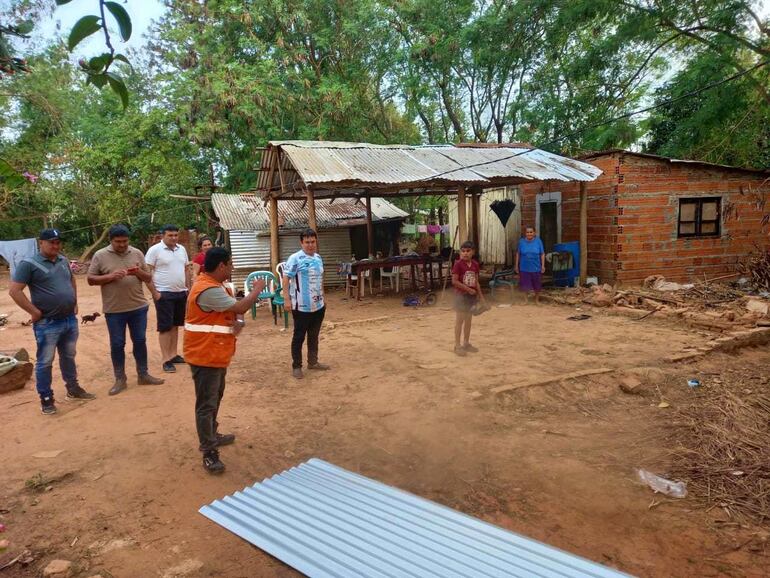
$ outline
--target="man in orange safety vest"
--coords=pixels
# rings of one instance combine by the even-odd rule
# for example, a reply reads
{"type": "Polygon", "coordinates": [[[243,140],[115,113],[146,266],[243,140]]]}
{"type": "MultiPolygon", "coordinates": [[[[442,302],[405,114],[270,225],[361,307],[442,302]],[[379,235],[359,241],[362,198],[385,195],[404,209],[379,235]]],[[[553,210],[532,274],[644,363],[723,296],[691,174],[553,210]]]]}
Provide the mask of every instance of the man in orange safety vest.
{"type": "Polygon", "coordinates": [[[242,316],[257,300],[265,285],[264,281],[257,281],[249,294],[238,302],[224,282],[231,277],[232,269],[230,254],[225,248],[215,247],[206,252],[203,269],[192,287],[188,297],[184,329],[184,357],[191,370],[196,392],[196,426],[205,469],[211,473],[221,473],[226,468],[219,458],[218,447],[235,442],[235,435],[218,433],[217,413],[224,393],[226,372],[236,348],[236,337],[244,325],[242,316]]]}

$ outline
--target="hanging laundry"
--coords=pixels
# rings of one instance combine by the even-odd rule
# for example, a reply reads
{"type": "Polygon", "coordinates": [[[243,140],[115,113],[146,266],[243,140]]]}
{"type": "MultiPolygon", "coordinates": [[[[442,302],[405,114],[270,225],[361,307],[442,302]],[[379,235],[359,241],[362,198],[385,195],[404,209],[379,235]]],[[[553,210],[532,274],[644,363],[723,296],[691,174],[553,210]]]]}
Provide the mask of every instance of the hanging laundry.
{"type": "Polygon", "coordinates": [[[0,255],[9,263],[12,276],[17,265],[25,258],[33,256],[37,253],[37,240],[34,238],[8,241],[0,241],[0,255]]]}
{"type": "Polygon", "coordinates": [[[440,226],[441,228],[441,233],[447,234],[450,233],[450,226],[447,224],[445,224],[440,226]]]}
{"type": "Polygon", "coordinates": [[[418,225],[417,228],[417,232],[420,233],[427,233],[428,231],[427,225],[418,225]]]}
{"type": "Polygon", "coordinates": [[[403,224],[401,230],[402,234],[416,234],[417,230],[416,225],[414,224],[403,224]]]}
{"type": "Polygon", "coordinates": [[[427,225],[427,230],[428,234],[435,235],[441,233],[441,226],[439,225],[427,225]]]}

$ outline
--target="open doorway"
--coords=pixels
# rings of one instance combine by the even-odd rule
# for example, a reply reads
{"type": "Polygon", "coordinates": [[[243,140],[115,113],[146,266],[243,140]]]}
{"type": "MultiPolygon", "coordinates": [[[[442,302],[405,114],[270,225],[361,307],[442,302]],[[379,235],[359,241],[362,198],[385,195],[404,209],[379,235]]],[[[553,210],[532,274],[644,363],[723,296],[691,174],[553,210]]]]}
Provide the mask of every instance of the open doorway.
{"type": "MultiPolygon", "coordinates": [[[[561,242],[561,192],[537,193],[536,220],[537,233],[543,244],[545,253],[549,253],[553,251],[556,244],[561,242]]],[[[550,265],[547,261],[546,266],[547,270],[550,270],[550,265]]]]}

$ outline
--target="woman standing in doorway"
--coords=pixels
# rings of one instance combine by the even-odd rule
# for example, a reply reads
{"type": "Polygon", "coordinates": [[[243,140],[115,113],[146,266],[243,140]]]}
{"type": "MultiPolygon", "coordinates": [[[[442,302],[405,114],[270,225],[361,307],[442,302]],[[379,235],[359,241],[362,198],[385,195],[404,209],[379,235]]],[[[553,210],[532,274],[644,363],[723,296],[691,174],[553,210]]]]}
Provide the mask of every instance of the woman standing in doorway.
{"type": "Polygon", "coordinates": [[[204,262],[206,252],[214,245],[210,237],[206,236],[201,236],[197,241],[199,251],[192,263],[193,275],[192,277],[193,281],[198,277],[204,262]]]}
{"type": "Polygon", "coordinates": [[[545,256],[543,243],[535,234],[534,227],[525,227],[525,237],[519,240],[515,261],[515,273],[519,275],[519,286],[524,295],[525,304],[528,300],[528,293],[533,291],[535,298],[535,303],[539,305],[540,292],[542,288],[542,276],[545,271],[545,256]]]}

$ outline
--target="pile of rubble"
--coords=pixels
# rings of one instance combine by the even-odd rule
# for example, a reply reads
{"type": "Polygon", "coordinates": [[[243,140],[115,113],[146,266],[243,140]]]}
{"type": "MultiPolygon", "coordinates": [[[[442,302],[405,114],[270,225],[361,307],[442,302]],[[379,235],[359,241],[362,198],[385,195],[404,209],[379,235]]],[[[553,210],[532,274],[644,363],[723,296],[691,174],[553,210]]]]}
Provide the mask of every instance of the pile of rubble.
{"type": "Polygon", "coordinates": [[[633,315],[639,320],[651,316],[681,319],[689,325],[719,331],[728,331],[744,327],[770,326],[770,294],[753,294],[746,285],[742,287],[740,283],[727,284],[708,281],[691,284],[682,284],[666,281],[662,276],[656,275],[647,278],[642,287],[618,290],[607,284],[568,289],[552,296],[554,301],[574,305],[586,304],[595,307],[608,308],[633,315]]]}

